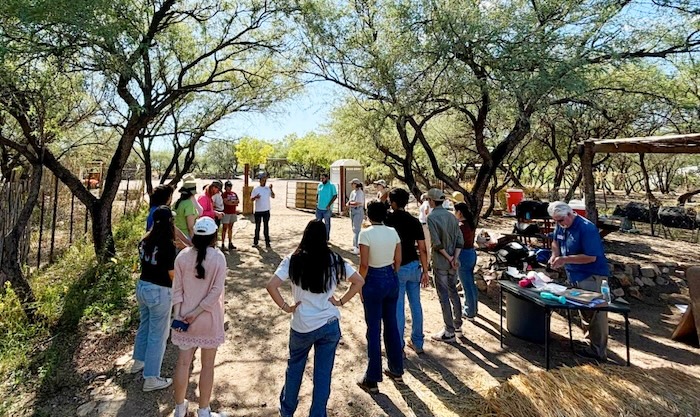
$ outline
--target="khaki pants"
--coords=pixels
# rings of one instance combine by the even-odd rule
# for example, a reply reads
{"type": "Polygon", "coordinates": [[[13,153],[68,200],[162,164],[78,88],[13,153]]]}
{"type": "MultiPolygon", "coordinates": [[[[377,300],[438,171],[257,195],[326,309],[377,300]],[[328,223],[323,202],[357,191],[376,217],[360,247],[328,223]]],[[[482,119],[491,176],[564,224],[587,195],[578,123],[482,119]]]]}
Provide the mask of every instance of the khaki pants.
{"type": "MultiPolygon", "coordinates": [[[[580,311],[582,322],[582,328],[584,332],[584,336],[589,340],[591,350],[602,359],[607,359],[608,327],[608,316],[607,311],[588,311],[580,311]]],[[[604,279],[608,280],[608,277],[594,275],[575,284],[579,288],[591,291],[600,292],[602,281],[604,279]]]]}

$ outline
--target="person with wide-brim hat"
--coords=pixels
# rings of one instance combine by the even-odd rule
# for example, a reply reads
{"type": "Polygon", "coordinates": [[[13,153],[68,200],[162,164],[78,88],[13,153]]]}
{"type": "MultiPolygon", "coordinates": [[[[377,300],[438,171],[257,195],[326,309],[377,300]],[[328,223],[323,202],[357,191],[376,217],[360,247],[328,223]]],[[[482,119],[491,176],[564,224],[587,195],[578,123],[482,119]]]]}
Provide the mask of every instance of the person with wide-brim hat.
{"type": "Polygon", "coordinates": [[[381,179],[376,181],[373,182],[377,189],[377,199],[382,202],[386,202],[388,198],[389,189],[387,188],[387,184],[385,180],[381,179]]]}
{"type": "Polygon", "coordinates": [[[183,183],[179,190],[180,194],[180,198],[174,203],[173,208],[175,212],[175,225],[189,240],[194,234],[194,226],[196,219],[202,214],[202,207],[197,201],[196,197],[197,191],[197,186],[196,179],[192,174],[188,174],[183,177],[183,183]]]}

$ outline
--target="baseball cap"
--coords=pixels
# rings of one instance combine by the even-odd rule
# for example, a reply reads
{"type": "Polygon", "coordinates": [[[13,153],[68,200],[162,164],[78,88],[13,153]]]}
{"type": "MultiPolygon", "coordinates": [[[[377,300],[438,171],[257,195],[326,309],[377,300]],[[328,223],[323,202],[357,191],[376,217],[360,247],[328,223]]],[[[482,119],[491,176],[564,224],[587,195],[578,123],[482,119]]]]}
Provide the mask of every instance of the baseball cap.
{"type": "Polygon", "coordinates": [[[435,188],[433,188],[429,190],[427,194],[428,198],[434,201],[444,201],[445,199],[445,195],[442,190],[435,188]]]}
{"type": "Polygon", "coordinates": [[[225,187],[230,187],[232,186],[232,182],[230,181],[226,181],[224,184],[225,187]]]}
{"type": "Polygon", "coordinates": [[[212,235],[217,232],[218,228],[215,222],[212,218],[208,217],[201,217],[197,219],[194,225],[194,235],[212,235]]]}
{"type": "Polygon", "coordinates": [[[386,183],[383,179],[379,179],[381,180],[375,181],[374,180],[373,184],[381,185],[385,187],[386,187],[386,183]]]}
{"type": "Polygon", "coordinates": [[[354,178],[349,182],[352,184],[360,184],[362,183],[358,178],[354,178]]]}

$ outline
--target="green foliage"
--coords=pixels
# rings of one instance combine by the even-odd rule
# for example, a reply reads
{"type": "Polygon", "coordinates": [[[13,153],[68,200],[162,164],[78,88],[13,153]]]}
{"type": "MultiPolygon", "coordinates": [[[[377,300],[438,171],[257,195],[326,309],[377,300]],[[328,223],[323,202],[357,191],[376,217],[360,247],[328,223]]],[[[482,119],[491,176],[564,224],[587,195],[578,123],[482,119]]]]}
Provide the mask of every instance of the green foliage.
{"type": "Polygon", "coordinates": [[[274,150],[273,146],[267,142],[262,140],[249,137],[245,137],[240,139],[240,140],[236,146],[235,153],[236,158],[240,164],[248,164],[252,167],[254,167],[264,163],[274,150]]]}
{"type": "Polygon", "coordinates": [[[208,142],[199,161],[206,161],[206,172],[210,174],[221,175],[225,178],[232,177],[236,172],[238,168],[238,160],[236,154],[236,144],[232,141],[220,139],[216,139],[208,142]]]}
{"type": "Polygon", "coordinates": [[[99,265],[96,261],[93,249],[89,242],[77,241],[57,262],[29,277],[33,289],[37,297],[37,311],[41,321],[36,323],[29,323],[23,314],[14,292],[10,289],[0,296],[0,327],[4,335],[0,340],[0,374],[6,381],[3,390],[12,390],[15,385],[23,385],[31,378],[37,378],[43,389],[50,390],[69,382],[64,380],[65,374],[70,374],[71,360],[78,338],[78,329],[86,324],[98,328],[107,333],[119,332],[129,328],[135,313],[133,299],[134,287],[133,271],[137,262],[135,247],[142,236],[146,212],[142,211],[125,217],[115,228],[115,239],[119,255],[109,262],[99,265]]]}
{"type": "Polygon", "coordinates": [[[334,144],[336,143],[331,136],[314,133],[309,133],[303,137],[292,140],[289,147],[287,158],[289,163],[298,165],[305,168],[304,170],[312,175],[317,175],[322,171],[328,172],[332,163],[341,157],[340,149],[334,144]]]}

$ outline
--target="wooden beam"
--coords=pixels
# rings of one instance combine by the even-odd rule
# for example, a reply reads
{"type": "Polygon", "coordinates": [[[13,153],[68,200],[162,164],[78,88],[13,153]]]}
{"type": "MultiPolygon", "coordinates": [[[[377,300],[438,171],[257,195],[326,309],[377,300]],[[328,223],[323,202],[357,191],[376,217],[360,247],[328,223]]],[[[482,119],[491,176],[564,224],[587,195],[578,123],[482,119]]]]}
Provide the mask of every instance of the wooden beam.
{"type": "Polygon", "coordinates": [[[593,153],[659,153],[700,154],[700,143],[686,144],[656,144],[652,142],[627,142],[605,143],[593,142],[593,153]]]}

